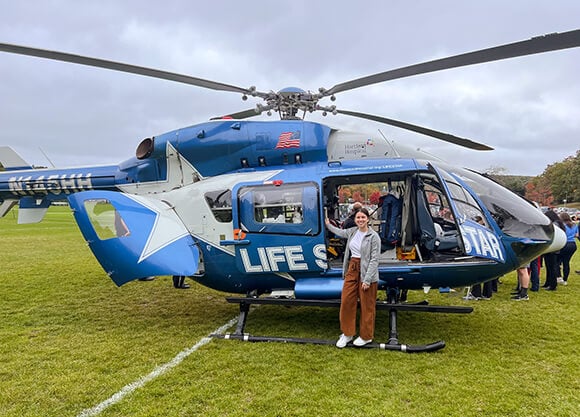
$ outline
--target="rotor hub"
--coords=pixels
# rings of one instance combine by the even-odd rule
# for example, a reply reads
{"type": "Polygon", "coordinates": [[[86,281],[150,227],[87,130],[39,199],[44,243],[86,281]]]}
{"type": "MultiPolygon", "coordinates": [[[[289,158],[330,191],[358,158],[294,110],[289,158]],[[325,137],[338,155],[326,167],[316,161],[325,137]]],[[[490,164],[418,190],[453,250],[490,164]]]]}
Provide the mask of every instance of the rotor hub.
{"type": "Polygon", "coordinates": [[[266,105],[257,104],[255,112],[260,113],[267,111],[269,115],[273,111],[278,112],[283,120],[301,119],[297,115],[299,111],[303,112],[302,119],[307,112],[313,112],[319,109],[318,102],[322,96],[296,87],[287,87],[276,92],[272,91],[261,96],[264,100],[266,105]]]}

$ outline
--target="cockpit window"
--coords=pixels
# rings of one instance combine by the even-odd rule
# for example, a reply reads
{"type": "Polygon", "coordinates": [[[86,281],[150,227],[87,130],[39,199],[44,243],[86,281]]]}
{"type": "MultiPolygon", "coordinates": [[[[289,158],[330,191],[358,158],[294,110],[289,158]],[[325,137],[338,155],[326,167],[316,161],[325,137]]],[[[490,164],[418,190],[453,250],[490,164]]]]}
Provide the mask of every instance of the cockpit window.
{"type": "Polygon", "coordinates": [[[462,186],[450,175],[442,169],[440,172],[446,184],[450,194],[450,196],[455,205],[460,222],[469,219],[487,227],[484,214],[483,213],[477,202],[469,192],[462,186]]]}
{"type": "Polygon", "coordinates": [[[425,175],[423,178],[425,182],[424,187],[424,191],[431,216],[435,219],[440,218],[453,223],[454,221],[452,208],[451,210],[448,200],[440,186],[436,186],[435,180],[434,178],[429,180],[425,175]]]}
{"type": "Polygon", "coordinates": [[[486,207],[490,212],[495,221],[505,234],[513,237],[526,238],[545,240],[550,240],[552,236],[552,232],[549,219],[539,210],[526,200],[489,179],[480,174],[468,170],[446,167],[449,172],[453,172],[475,192],[486,207]]]}

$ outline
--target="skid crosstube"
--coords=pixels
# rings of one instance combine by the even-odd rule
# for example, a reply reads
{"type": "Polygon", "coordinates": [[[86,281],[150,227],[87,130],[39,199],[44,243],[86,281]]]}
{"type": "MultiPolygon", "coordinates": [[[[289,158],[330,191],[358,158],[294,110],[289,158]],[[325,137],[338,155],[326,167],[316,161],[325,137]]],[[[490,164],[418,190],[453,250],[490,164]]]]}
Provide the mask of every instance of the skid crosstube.
{"type": "MultiPolygon", "coordinates": [[[[219,334],[213,334],[212,337],[221,339],[254,342],[271,342],[328,345],[334,345],[336,341],[332,340],[303,338],[260,336],[255,336],[244,333],[245,325],[251,304],[264,305],[295,306],[328,307],[340,307],[340,300],[321,300],[263,297],[229,297],[225,299],[230,303],[238,303],[240,307],[240,313],[235,333],[219,334]]],[[[389,339],[387,343],[372,342],[361,348],[377,348],[381,350],[395,350],[409,353],[438,351],[446,346],[444,340],[424,345],[413,345],[401,344],[398,339],[397,322],[397,311],[406,311],[465,314],[473,312],[473,308],[466,306],[431,306],[425,301],[414,304],[400,303],[394,303],[378,300],[376,306],[377,310],[389,310],[389,339]]],[[[356,347],[351,342],[346,347],[356,347]]]]}

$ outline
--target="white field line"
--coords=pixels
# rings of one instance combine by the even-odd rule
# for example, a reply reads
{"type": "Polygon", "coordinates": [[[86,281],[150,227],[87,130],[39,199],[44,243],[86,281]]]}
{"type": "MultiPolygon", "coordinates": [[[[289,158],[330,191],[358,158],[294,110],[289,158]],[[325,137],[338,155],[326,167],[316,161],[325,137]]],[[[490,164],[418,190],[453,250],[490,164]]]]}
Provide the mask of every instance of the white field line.
{"type": "MultiPolygon", "coordinates": [[[[91,417],[96,416],[112,405],[120,401],[125,397],[154,379],[162,375],[182,362],[187,357],[201,347],[209,343],[212,339],[207,335],[194,345],[180,352],[170,361],[155,368],[152,372],[125,386],[111,397],[92,408],[83,410],[77,417],[91,417]]],[[[237,317],[231,320],[227,323],[214,331],[212,334],[221,334],[225,333],[227,329],[231,327],[238,321],[237,317]]]]}

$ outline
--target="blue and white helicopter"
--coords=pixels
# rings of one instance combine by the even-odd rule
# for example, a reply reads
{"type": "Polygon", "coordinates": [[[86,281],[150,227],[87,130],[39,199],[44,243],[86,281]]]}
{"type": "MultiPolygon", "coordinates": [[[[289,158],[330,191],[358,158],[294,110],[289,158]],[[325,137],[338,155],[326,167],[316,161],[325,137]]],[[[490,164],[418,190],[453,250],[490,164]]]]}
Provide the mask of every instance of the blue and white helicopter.
{"type": "Polygon", "coordinates": [[[418,346],[400,344],[396,328],[397,310],[468,313],[472,308],[404,303],[407,291],[469,286],[507,274],[541,254],[562,248],[566,237],[533,205],[480,173],[449,165],[432,156],[373,135],[337,130],[319,123],[304,121],[304,114],[315,111],[353,116],[377,121],[478,150],[492,149],[480,143],[404,122],[319,104],[327,96],[333,101],[337,93],[385,81],[452,68],[580,46],[580,30],[542,36],[523,41],[396,69],[341,83],[314,93],[295,88],[266,92],[158,70],[66,53],[0,43],[0,51],[111,69],[188,84],[209,89],[233,92],[264,100],[254,108],[141,140],[133,157],[116,165],[61,169],[33,169],[9,147],[0,147],[0,160],[6,172],[0,173],[0,217],[18,204],[18,223],[40,222],[52,202],[67,200],[85,240],[109,277],[119,286],[136,279],[156,275],[186,276],[216,290],[245,295],[227,299],[240,305],[240,317],[236,331],[225,337],[253,341],[283,341],[333,343],[325,340],[250,336],[243,333],[251,304],[338,306],[342,285],[341,241],[331,236],[324,226],[325,215],[339,222],[338,192],[345,187],[367,186],[382,191],[381,203],[372,220],[383,241],[379,288],[386,291],[386,301],[377,301],[377,308],[390,311],[390,341],[372,346],[405,351],[432,351],[444,347],[444,341],[418,346]],[[245,121],[263,112],[279,112],[280,121],[245,121]]]}

